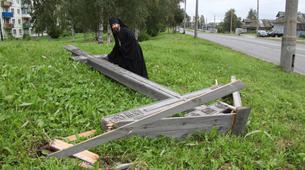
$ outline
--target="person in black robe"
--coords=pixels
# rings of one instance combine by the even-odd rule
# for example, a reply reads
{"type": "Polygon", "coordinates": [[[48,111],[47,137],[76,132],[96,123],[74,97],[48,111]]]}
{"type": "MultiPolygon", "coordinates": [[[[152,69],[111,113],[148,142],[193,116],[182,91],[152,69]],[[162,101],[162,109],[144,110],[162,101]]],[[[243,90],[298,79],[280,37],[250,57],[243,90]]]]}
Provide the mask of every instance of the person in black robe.
{"type": "Polygon", "coordinates": [[[139,44],[134,35],[123,22],[119,19],[115,18],[110,18],[109,21],[115,41],[115,46],[114,46],[112,51],[111,52],[107,57],[110,62],[120,66],[121,67],[141,76],[148,79],[148,76],[144,59],[142,50],[139,44]]]}

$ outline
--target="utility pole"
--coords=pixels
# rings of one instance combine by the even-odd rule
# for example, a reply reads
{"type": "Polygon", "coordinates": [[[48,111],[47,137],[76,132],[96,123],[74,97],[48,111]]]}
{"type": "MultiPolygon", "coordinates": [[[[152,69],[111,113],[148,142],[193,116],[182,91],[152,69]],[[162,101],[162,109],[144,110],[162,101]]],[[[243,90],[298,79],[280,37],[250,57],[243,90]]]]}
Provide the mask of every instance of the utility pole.
{"type": "Polygon", "coordinates": [[[259,0],[257,0],[257,25],[256,32],[258,32],[260,23],[259,20],[259,8],[260,10],[259,5],[259,0]]]}
{"type": "Polygon", "coordinates": [[[213,28],[213,32],[216,33],[216,16],[214,14],[214,21],[213,28]]]}
{"type": "Polygon", "coordinates": [[[290,72],[294,70],[295,56],[296,49],[297,27],[297,18],[298,4],[298,0],[286,0],[285,24],[284,30],[284,34],[282,39],[281,58],[281,67],[282,67],[284,71],[290,72]]]}
{"type": "Polygon", "coordinates": [[[231,17],[230,26],[230,32],[232,35],[233,29],[233,9],[229,10],[232,11],[230,13],[231,17]]]}
{"type": "Polygon", "coordinates": [[[196,8],[195,21],[195,26],[194,37],[197,38],[198,36],[198,0],[196,0],[196,8]]]}
{"type": "Polygon", "coordinates": [[[4,39],[3,37],[2,26],[2,21],[0,17],[0,31],[1,41],[5,40],[4,39]]]}
{"type": "Polygon", "coordinates": [[[186,0],[184,0],[184,8],[185,12],[184,21],[184,27],[183,34],[187,33],[186,32],[186,25],[187,19],[186,6],[186,0]]]}

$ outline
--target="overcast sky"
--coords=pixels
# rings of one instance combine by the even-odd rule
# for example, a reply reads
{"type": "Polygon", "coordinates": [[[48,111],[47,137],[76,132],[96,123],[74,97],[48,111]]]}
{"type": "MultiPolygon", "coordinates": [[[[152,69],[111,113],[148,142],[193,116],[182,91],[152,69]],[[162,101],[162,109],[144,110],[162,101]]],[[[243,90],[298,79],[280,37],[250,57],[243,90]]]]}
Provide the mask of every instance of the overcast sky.
{"type": "MultiPolygon", "coordinates": [[[[207,18],[208,22],[213,22],[214,20],[214,16],[216,16],[216,22],[218,22],[222,20],[224,16],[225,12],[231,8],[235,9],[237,14],[239,17],[246,18],[249,10],[250,8],[256,9],[257,7],[257,3],[256,5],[257,0],[199,0],[199,15],[203,15],[207,18]]],[[[263,19],[275,19],[275,17],[278,11],[285,11],[285,6],[286,0],[260,0],[260,18],[263,19]]],[[[187,2],[187,10],[188,15],[193,16],[195,15],[195,10],[196,0],[186,0],[187,2]]],[[[299,11],[305,13],[305,0],[299,0],[299,11]]],[[[184,8],[184,4],[180,5],[184,8]]]]}

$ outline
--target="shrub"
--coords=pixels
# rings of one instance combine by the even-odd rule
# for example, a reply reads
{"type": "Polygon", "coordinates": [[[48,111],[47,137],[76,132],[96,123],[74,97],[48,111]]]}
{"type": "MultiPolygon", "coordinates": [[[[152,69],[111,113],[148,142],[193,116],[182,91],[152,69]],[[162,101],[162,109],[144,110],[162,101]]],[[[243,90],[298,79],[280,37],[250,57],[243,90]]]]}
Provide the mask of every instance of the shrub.
{"type": "Polygon", "coordinates": [[[60,28],[56,26],[53,26],[49,28],[47,32],[50,37],[54,39],[56,39],[60,37],[61,32],[62,32],[60,28]]]}
{"type": "Polygon", "coordinates": [[[140,42],[149,40],[151,38],[149,34],[145,32],[140,32],[138,39],[140,42]]]}
{"type": "Polygon", "coordinates": [[[23,34],[23,39],[26,40],[31,40],[31,36],[28,34],[23,34]]]}

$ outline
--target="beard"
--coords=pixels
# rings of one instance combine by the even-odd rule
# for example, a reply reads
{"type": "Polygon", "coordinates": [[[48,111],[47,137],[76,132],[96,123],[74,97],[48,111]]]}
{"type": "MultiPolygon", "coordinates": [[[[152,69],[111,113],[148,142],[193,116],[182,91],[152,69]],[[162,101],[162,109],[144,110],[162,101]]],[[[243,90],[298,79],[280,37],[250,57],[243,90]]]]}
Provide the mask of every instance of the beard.
{"type": "Polygon", "coordinates": [[[116,28],[112,30],[114,34],[116,34],[120,32],[120,29],[118,28],[116,28]]]}

